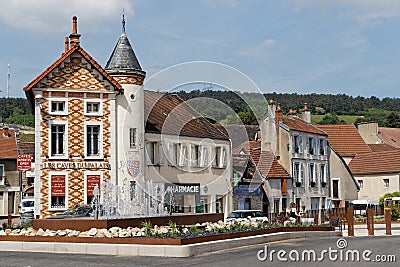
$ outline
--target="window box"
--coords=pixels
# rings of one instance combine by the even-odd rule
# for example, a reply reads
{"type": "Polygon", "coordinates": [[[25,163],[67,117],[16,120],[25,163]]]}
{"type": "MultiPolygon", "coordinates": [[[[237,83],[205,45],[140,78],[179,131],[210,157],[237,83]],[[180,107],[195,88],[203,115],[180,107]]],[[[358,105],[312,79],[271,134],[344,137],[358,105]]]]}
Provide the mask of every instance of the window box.
{"type": "Polygon", "coordinates": [[[327,182],[322,182],[321,185],[323,187],[327,187],[327,182]]]}
{"type": "Polygon", "coordinates": [[[302,183],[298,181],[296,183],[296,187],[301,187],[302,185],[302,183]]]}
{"type": "Polygon", "coordinates": [[[310,185],[312,187],[316,187],[316,182],[311,182],[310,185]]]}

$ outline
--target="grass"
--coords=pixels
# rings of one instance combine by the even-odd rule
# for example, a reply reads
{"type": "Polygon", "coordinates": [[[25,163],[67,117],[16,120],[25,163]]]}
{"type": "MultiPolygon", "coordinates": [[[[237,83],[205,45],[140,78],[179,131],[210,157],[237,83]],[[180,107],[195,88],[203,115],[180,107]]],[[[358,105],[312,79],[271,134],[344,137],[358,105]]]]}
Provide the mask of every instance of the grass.
{"type": "Polygon", "coordinates": [[[20,141],[23,142],[34,142],[35,140],[35,135],[33,134],[21,134],[20,137],[20,141]]]}
{"type": "MultiPolygon", "coordinates": [[[[361,117],[363,116],[345,115],[338,115],[339,119],[345,121],[345,124],[354,124],[357,118],[361,117]]],[[[322,120],[325,115],[312,115],[311,118],[311,122],[314,124],[319,124],[322,120]]]]}

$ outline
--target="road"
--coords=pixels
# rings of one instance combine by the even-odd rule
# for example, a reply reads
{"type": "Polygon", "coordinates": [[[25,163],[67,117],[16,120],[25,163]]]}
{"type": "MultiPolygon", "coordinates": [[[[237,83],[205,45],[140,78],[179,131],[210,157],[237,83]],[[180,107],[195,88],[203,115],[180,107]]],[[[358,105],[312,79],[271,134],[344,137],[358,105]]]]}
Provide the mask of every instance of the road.
{"type": "Polygon", "coordinates": [[[41,266],[60,266],[64,267],[75,266],[83,267],[84,266],[116,266],[120,267],[125,266],[227,266],[238,266],[242,267],[257,266],[308,266],[306,267],[318,266],[397,266],[400,261],[400,236],[376,236],[374,237],[346,237],[347,247],[339,249],[337,244],[338,238],[288,240],[284,241],[257,245],[222,251],[189,258],[164,258],[142,257],[126,257],[67,254],[32,253],[10,252],[0,252],[0,267],[41,266]],[[328,252],[331,247],[331,261],[327,252],[324,255],[323,263],[319,261],[308,261],[308,252],[313,249],[316,253],[316,258],[321,257],[321,253],[325,248],[328,252]],[[396,262],[387,263],[376,262],[372,262],[378,254],[381,256],[385,255],[388,260],[394,254],[396,262]],[[350,261],[346,261],[345,255],[350,250],[352,251],[357,250],[360,256],[360,262],[351,261],[353,256],[348,253],[350,261]],[[269,257],[271,250],[276,251],[272,256],[272,261],[268,257],[264,262],[258,259],[257,254],[263,258],[266,244],[269,257]],[[278,261],[277,251],[284,250],[287,254],[281,254],[281,258],[289,260],[286,262],[278,261]],[[370,250],[372,254],[366,253],[364,257],[372,260],[369,262],[363,260],[362,255],[366,250],[370,250]],[[296,254],[296,250],[299,254],[299,261],[290,260],[290,257],[295,260],[296,254]],[[343,251],[343,260],[340,260],[340,250],[343,251]],[[301,261],[302,253],[305,255],[306,261],[301,261]],[[338,258],[334,260],[336,254],[338,258]],[[335,253],[334,250],[339,251],[335,253]]]}

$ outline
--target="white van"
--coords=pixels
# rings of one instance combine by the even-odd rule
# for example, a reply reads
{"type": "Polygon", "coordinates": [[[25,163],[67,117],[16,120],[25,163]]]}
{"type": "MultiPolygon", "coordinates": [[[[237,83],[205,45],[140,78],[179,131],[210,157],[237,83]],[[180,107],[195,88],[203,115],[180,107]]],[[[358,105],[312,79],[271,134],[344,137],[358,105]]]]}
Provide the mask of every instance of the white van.
{"type": "Polygon", "coordinates": [[[22,199],[18,208],[19,208],[19,212],[21,215],[27,213],[33,213],[34,211],[34,199],[32,198],[25,198],[27,199],[22,199]]]}

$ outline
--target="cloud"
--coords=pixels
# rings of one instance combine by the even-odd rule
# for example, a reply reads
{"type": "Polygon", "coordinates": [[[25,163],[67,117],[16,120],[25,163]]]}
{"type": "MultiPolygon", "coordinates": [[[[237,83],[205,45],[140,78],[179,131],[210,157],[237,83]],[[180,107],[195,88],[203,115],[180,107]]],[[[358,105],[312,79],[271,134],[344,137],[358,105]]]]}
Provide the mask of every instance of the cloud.
{"type": "Polygon", "coordinates": [[[10,0],[3,1],[0,7],[0,22],[7,24],[9,26],[33,32],[52,33],[62,31],[62,32],[69,31],[71,26],[69,22],[74,14],[78,16],[78,20],[84,22],[85,26],[85,32],[90,32],[101,31],[109,21],[118,19],[121,15],[124,8],[127,16],[134,16],[132,1],[126,0],[106,0],[102,1],[96,0],[40,0],[10,0]]]}
{"type": "Polygon", "coordinates": [[[279,46],[277,41],[274,39],[267,39],[261,42],[261,43],[244,47],[240,48],[237,52],[237,54],[242,56],[249,57],[255,59],[265,59],[275,54],[276,54],[277,50],[279,46]]]}
{"type": "Polygon", "coordinates": [[[334,13],[338,17],[354,20],[363,25],[370,26],[379,23],[383,20],[398,17],[400,16],[400,1],[396,0],[323,0],[325,1],[317,0],[293,0],[293,4],[297,10],[312,9],[322,10],[331,14],[334,13]]]}

